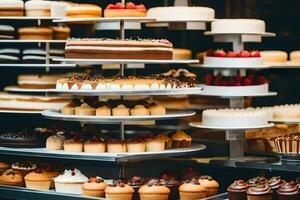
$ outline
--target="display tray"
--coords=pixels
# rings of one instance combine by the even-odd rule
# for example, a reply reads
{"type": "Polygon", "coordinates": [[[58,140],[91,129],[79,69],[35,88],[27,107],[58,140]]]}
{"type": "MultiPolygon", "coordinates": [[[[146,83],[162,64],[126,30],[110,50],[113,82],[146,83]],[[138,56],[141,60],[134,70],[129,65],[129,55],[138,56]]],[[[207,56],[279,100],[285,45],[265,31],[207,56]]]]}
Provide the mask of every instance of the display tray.
{"type": "Polygon", "coordinates": [[[90,90],[67,90],[51,89],[45,90],[45,92],[58,93],[66,95],[83,96],[107,95],[112,95],[121,96],[119,95],[133,96],[137,95],[150,96],[171,95],[169,96],[178,95],[197,95],[203,91],[202,87],[196,87],[194,88],[181,88],[171,89],[151,90],[122,90],[116,91],[118,90],[110,91],[90,90]]]}
{"type": "Polygon", "coordinates": [[[16,110],[1,110],[0,108],[0,114],[6,114],[4,113],[11,114],[40,114],[43,112],[41,111],[30,111],[16,110]]]}
{"type": "Polygon", "coordinates": [[[166,150],[159,152],[152,152],[130,153],[83,153],[85,152],[79,153],[67,152],[60,150],[61,151],[53,150],[48,150],[45,148],[14,148],[0,147],[0,154],[5,155],[13,155],[22,156],[37,157],[50,158],[61,159],[82,160],[95,161],[112,162],[116,162],[120,163],[125,162],[132,162],[148,160],[165,158],[181,156],[188,155],[198,151],[204,150],[207,146],[200,144],[194,144],[188,148],[181,148],[166,150]]]}
{"type": "Polygon", "coordinates": [[[279,156],[281,161],[284,162],[289,163],[300,164],[300,154],[294,154],[280,153],[276,153],[274,154],[279,156]]]}
{"type": "Polygon", "coordinates": [[[41,16],[37,17],[35,16],[2,16],[1,15],[0,20],[51,20],[58,19],[58,17],[45,17],[41,16]]]}
{"type": "Polygon", "coordinates": [[[67,41],[65,40],[25,40],[13,39],[11,40],[0,40],[0,43],[64,43],[67,41]]]}
{"type": "Polygon", "coordinates": [[[275,63],[277,62],[271,63],[267,63],[267,64],[272,66],[272,68],[279,69],[299,69],[300,67],[300,63],[288,61],[289,62],[283,63],[277,63],[279,62],[275,63]]]}
{"type": "Polygon", "coordinates": [[[196,112],[192,111],[177,111],[173,110],[171,111],[167,111],[166,115],[162,115],[158,116],[159,115],[139,116],[88,116],[68,115],[64,115],[57,111],[52,111],[48,110],[41,112],[43,116],[49,119],[57,120],[70,121],[76,121],[80,122],[100,124],[105,123],[109,124],[112,123],[118,123],[130,121],[139,121],[160,120],[167,120],[179,118],[192,116],[196,114],[196,112]]]}
{"type": "Polygon", "coordinates": [[[120,21],[131,22],[139,22],[143,23],[150,22],[154,22],[155,20],[154,18],[144,17],[108,17],[103,17],[98,18],[66,18],[56,19],[52,21],[55,22],[60,22],[58,23],[65,22],[95,22],[93,23],[102,22],[116,22],[120,21]]]}
{"type": "Polygon", "coordinates": [[[184,64],[199,63],[199,60],[194,59],[192,60],[153,60],[133,59],[69,59],[65,58],[63,59],[52,59],[55,61],[59,61],[71,64],[87,64],[92,65],[105,64],[109,63],[110,64],[126,64],[135,63],[154,64],[184,64]]]}
{"type": "Polygon", "coordinates": [[[4,64],[2,63],[1,62],[0,67],[14,67],[35,68],[47,68],[45,67],[54,68],[75,68],[76,66],[76,64],[22,64],[18,63],[14,64],[4,64]]]}
{"type": "Polygon", "coordinates": [[[275,33],[265,32],[259,32],[255,33],[251,32],[252,33],[248,32],[249,33],[245,32],[233,32],[229,33],[231,32],[223,33],[208,31],[207,31],[203,33],[205,34],[203,35],[248,35],[259,36],[268,37],[272,37],[276,35],[275,33]]]}
{"type": "Polygon", "coordinates": [[[192,126],[190,127],[205,129],[223,130],[240,130],[257,129],[273,127],[274,125],[273,123],[265,124],[267,125],[257,126],[251,126],[229,127],[213,126],[207,126],[202,124],[202,122],[192,122],[188,125],[192,126]]]}
{"type": "Polygon", "coordinates": [[[47,89],[33,89],[23,88],[16,86],[8,86],[4,88],[4,91],[9,92],[15,92],[30,93],[42,93],[47,92],[47,89]]]}
{"type": "Polygon", "coordinates": [[[298,119],[295,119],[291,120],[293,119],[279,120],[274,119],[270,120],[270,122],[277,123],[293,124],[297,124],[300,123],[300,119],[296,120],[298,119]]]}

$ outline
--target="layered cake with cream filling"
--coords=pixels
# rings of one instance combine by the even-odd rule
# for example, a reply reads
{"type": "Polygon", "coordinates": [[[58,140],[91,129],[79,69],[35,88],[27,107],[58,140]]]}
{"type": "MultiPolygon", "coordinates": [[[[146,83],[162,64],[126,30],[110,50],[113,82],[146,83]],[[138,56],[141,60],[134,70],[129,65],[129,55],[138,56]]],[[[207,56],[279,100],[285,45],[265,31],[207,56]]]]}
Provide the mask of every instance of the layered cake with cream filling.
{"type": "Polygon", "coordinates": [[[70,100],[69,98],[55,97],[48,97],[35,95],[27,95],[13,94],[1,92],[0,95],[0,109],[3,110],[9,110],[38,111],[49,110],[47,109],[59,110],[69,102],[70,100]]]}
{"type": "Polygon", "coordinates": [[[211,109],[213,110],[207,110],[203,111],[202,117],[202,121],[203,125],[207,126],[220,127],[226,127],[230,128],[239,127],[247,127],[260,126],[264,126],[268,124],[268,116],[269,118],[268,112],[262,110],[256,109],[223,109],[215,110],[211,109]]]}
{"type": "Polygon", "coordinates": [[[242,33],[249,34],[262,34],[266,32],[266,25],[264,21],[263,20],[255,19],[222,19],[212,22],[211,29],[212,34],[213,33],[220,34],[231,34],[229,33],[238,34],[244,34],[242,33]]]}
{"type": "Polygon", "coordinates": [[[172,43],[167,40],[163,39],[159,40],[151,39],[141,39],[137,40],[125,39],[125,40],[97,38],[75,39],[74,38],[67,41],[65,48],[65,58],[86,59],[142,59],[153,60],[157,59],[159,60],[172,59],[173,46],[172,43]]]}
{"type": "Polygon", "coordinates": [[[150,8],[147,13],[147,17],[156,19],[158,21],[164,21],[162,22],[169,21],[195,21],[200,20],[198,21],[213,20],[215,17],[215,13],[214,9],[206,7],[191,7],[181,6],[178,6],[174,7],[158,7],[150,8]]]}
{"type": "Polygon", "coordinates": [[[22,16],[24,15],[23,10],[24,12],[24,1],[22,0],[0,0],[0,16],[22,16]]]}
{"type": "Polygon", "coordinates": [[[18,75],[17,80],[18,86],[22,88],[35,89],[48,89],[55,88],[57,80],[64,77],[66,75],[62,74],[28,74],[24,75],[18,75]]]}

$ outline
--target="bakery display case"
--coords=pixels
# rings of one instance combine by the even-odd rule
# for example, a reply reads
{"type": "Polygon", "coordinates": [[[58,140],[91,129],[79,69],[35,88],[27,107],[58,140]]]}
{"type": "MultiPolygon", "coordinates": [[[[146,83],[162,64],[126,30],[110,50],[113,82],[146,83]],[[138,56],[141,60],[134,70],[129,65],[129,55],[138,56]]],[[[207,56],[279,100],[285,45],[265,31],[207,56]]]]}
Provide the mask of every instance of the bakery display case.
{"type": "Polygon", "coordinates": [[[203,199],[207,200],[300,199],[299,163],[300,159],[299,138],[300,108],[297,90],[297,69],[300,61],[295,38],[291,36],[297,29],[286,31],[287,27],[279,29],[273,24],[280,24],[276,15],[281,4],[274,1],[267,3],[252,1],[199,1],[182,0],[151,2],[146,0],[134,1],[91,1],[72,0],[68,1],[20,0],[0,1],[0,74],[1,78],[0,107],[1,130],[0,137],[0,199],[67,199],[182,200],[203,199]],[[275,12],[270,16],[265,13],[269,9],[275,12]]]}

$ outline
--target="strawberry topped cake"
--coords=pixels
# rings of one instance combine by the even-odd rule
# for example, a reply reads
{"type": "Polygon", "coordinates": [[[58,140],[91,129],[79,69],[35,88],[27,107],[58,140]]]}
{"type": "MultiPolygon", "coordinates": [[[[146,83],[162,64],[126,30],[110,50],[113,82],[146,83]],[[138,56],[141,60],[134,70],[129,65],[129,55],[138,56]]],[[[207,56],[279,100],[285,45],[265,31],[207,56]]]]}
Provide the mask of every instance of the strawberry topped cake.
{"type": "Polygon", "coordinates": [[[120,3],[113,4],[109,4],[104,11],[104,17],[145,17],[147,12],[147,11],[144,5],[143,4],[135,5],[134,3],[130,2],[129,2],[125,5],[124,3],[118,2],[120,3]]]}
{"type": "Polygon", "coordinates": [[[206,67],[225,68],[257,68],[264,67],[264,63],[262,58],[261,57],[260,51],[256,50],[255,51],[241,50],[240,52],[228,51],[227,52],[221,49],[216,49],[218,50],[209,50],[206,52],[206,56],[204,58],[204,65],[202,65],[206,67]]]}

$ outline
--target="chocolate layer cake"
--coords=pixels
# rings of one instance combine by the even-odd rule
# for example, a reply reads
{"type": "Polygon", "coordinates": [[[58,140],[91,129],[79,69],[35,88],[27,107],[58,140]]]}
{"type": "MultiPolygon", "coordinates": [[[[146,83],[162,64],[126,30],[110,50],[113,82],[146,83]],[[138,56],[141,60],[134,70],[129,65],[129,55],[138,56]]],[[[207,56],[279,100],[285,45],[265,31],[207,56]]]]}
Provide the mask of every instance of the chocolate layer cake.
{"type": "Polygon", "coordinates": [[[124,40],[102,39],[90,38],[92,39],[71,39],[66,43],[65,52],[65,58],[84,59],[134,59],[161,60],[172,59],[173,49],[173,45],[167,40],[149,40],[145,39],[137,40],[132,40],[128,39],[124,40]]]}
{"type": "Polygon", "coordinates": [[[27,131],[22,131],[20,132],[8,132],[0,135],[0,145],[6,147],[22,148],[39,147],[43,146],[44,143],[43,143],[41,139],[35,132],[27,131]]]}

